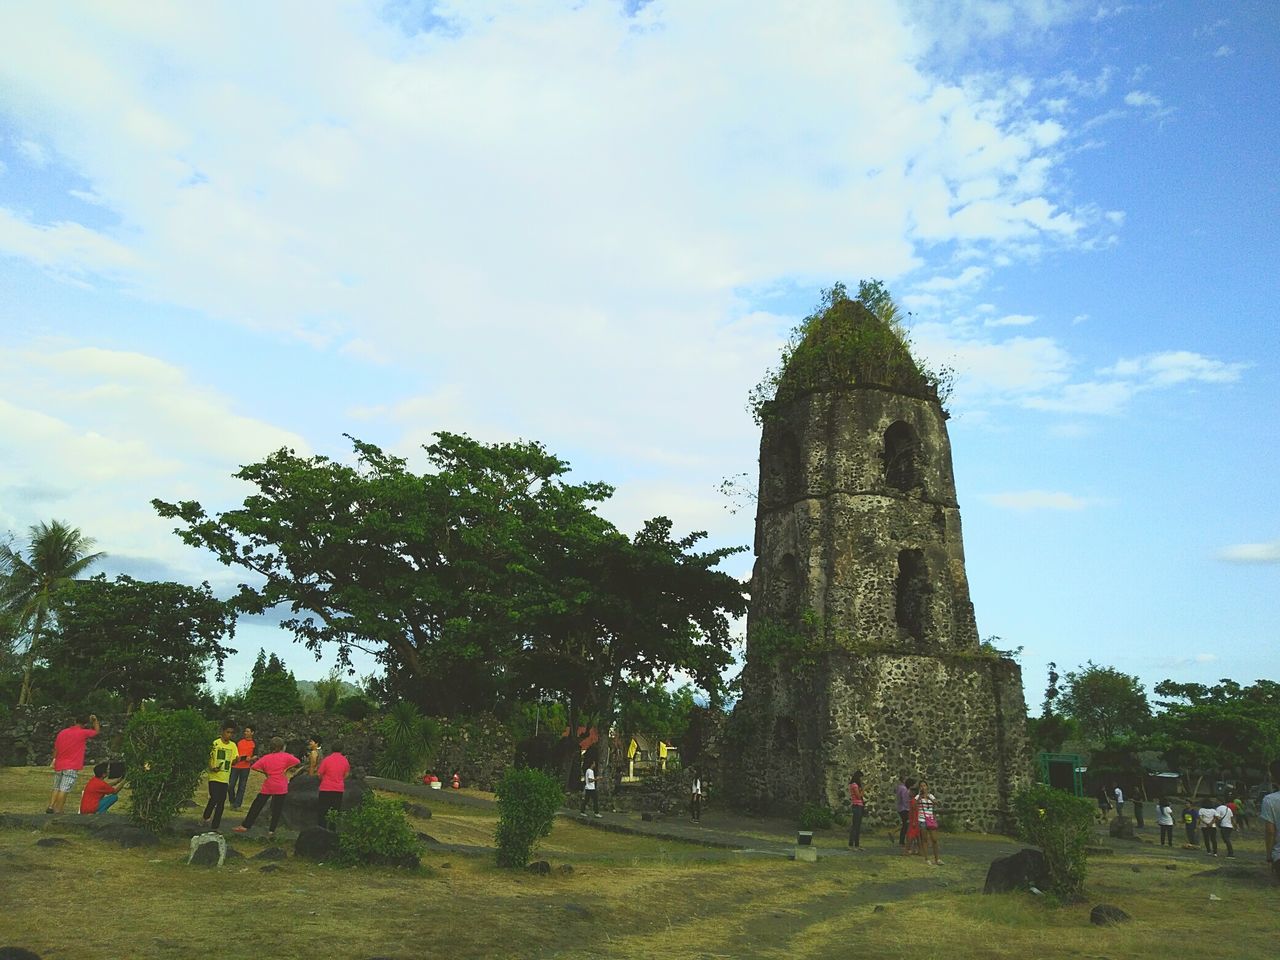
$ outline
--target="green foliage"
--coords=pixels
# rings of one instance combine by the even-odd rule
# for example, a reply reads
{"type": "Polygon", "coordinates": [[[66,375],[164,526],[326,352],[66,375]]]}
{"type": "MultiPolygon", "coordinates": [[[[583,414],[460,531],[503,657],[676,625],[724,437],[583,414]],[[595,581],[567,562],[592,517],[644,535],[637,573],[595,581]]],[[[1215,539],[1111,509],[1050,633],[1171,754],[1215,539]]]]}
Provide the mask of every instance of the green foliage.
{"type": "Polygon", "coordinates": [[[340,812],[330,810],[330,824],[336,828],[338,835],[338,861],[346,865],[365,864],[404,865],[414,864],[424,848],[406,817],[402,801],[378,796],[374,791],[367,791],[359,805],[340,812]]]}
{"type": "Polygon", "coordinates": [[[752,391],[749,406],[758,423],[763,421],[773,403],[786,401],[815,390],[861,384],[881,386],[945,404],[955,375],[948,369],[934,371],[912,357],[909,338],[898,307],[880,280],[862,281],[857,298],[851,298],[841,282],[823,291],[817,309],[797,325],[785,346],[778,367],[770,370],[752,391]]]}
{"type": "Polygon", "coordinates": [[[495,837],[497,842],[497,861],[500,866],[521,867],[527,865],[539,840],[550,834],[556,813],[565,800],[558,780],[537,769],[509,767],[494,791],[497,797],[499,816],[495,837]]]}
{"type": "Polygon", "coordinates": [[[1017,792],[1012,803],[1020,838],[1040,848],[1045,855],[1050,877],[1051,891],[1066,902],[1076,901],[1083,896],[1087,862],[1085,850],[1093,833],[1095,811],[1092,801],[1043,784],[1037,784],[1017,792]]]}
{"type": "Polygon", "coordinates": [[[1265,769],[1270,759],[1280,754],[1280,682],[1262,679],[1247,687],[1225,678],[1212,686],[1163,681],[1155,686],[1155,693],[1163,699],[1157,702],[1164,709],[1155,720],[1155,742],[1171,765],[1182,770],[1212,773],[1248,768],[1265,769]]]}
{"type": "Polygon", "coordinates": [[[269,656],[260,672],[255,665],[250,686],[245,698],[245,708],[251,712],[284,715],[301,713],[303,709],[299,689],[293,673],[285,667],[284,663],[274,653],[269,656]]]}
{"type": "Polygon", "coordinates": [[[832,645],[826,640],[815,612],[807,609],[802,618],[802,624],[798,627],[779,620],[763,619],[753,621],[749,637],[752,660],[764,664],[779,664],[802,670],[810,669],[816,666],[822,656],[832,650],[832,645]]]}
{"type": "Polygon", "coordinates": [[[1026,722],[1027,735],[1034,750],[1038,752],[1058,753],[1066,741],[1077,737],[1079,733],[1079,726],[1077,722],[1060,714],[1050,713],[1038,718],[1030,716],[1026,722]]]}
{"type": "Polygon", "coordinates": [[[834,822],[834,815],[831,809],[824,804],[808,803],[802,809],[798,819],[799,829],[808,831],[817,830],[826,830],[831,828],[834,822]]]}
{"type": "Polygon", "coordinates": [[[1085,666],[1066,674],[1066,688],[1058,699],[1061,712],[1078,722],[1085,736],[1097,742],[1111,741],[1120,736],[1144,732],[1150,718],[1150,708],[1140,680],[1110,667],[1099,666],[1090,661],[1085,666]]]}
{"type": "Polygon", "coordinates": [[[236,651],[222,645],[223,638],[234,633],[235,617],[213,594],[207,582],[196,589],[179,583],[140,581],[122,574],[112,582],[101,576],[69,582],[59,589],[55,597],[56,625],[45,654],[52,672],[58,675],[66,702],[81,702],[96,692],[119,695],[126,711],[131,711],[145,700],[163,707],[194,707],[211,662],[220,681],[225,658],[236,651]]]}
{"type": "Polygon", "coordinates": [[[400,701],[394,705],[379,725],[384,739],[383,748],[376,761],[376,768],[380,776],[403,781],[413,780],[420,772],[438,734],[438,726],[433,719],[422,716],[415,705],[407,701],[400,701]]]}
{"type": "Polygon", "coordinates": [[[216,734],[213,725],[191,710],[172,711],[149,710],[134,713],[125,729],[123,747],[128,779],[132,791],[130,817],[136,823],[154,832],[162,831],[193,792],[207,769],[211,744],[216,734]]]}
{"type": "Polygon", "coordinates": [[[354,721],[360,721],[365,719],[374,712],[375,705],[370,698],[363,694],[354,694],[340,698],[334,706],[333,712],[341,716],[354,721]]]}

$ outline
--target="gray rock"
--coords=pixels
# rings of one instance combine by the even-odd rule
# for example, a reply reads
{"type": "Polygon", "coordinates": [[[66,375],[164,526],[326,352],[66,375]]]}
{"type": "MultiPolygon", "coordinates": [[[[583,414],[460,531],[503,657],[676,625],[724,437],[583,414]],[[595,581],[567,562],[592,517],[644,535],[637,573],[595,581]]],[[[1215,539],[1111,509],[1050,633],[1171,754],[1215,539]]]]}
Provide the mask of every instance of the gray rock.
{"type": "Polygon", "coordinates": [[[566,876],[574,874],[574,868],[571,864],[562,864],[557,868],[557,872],[566,876]]]}
{"type": "Polygon", "coordinates": [[[878,904],[873,907],[873,913],[881,913],[886,911],[884,905],[878,904]]]}
{"type": "Polygon", "coordinates": [[[1125,922],[1131,919],[1129,915],[1119,908],[1111,905],[1099,904],[1092,909],[1090,915],[1091,924],[1102,926],[1125,922]]]}
{"type": "Polygon", "coordinates": [[[225,860],[230,860],[245,859],[244,854],[234,848],[227,846],[225,852],[225,860]]]}
{"type": "Polygon", "coordinates": [[[983,894],[991,894],[1024,891],[1033,886],[1041,888],[1047,887],[1049,882],[1047,863],[1043,854],[1039,849],[1025,848],[1014,854],[994,860],[988,869],[983,894]]]}
{"type": "Polygon", "coordinates": [[[0,947],[0,960],[41,960],[39,955],[25,948],[9,946],[0,947]]]}
{"type": "Polygon", "coordinates": [[[1117,816],[1110,821],[1108,827],[1109,836],[1114,839],[1136,840],[1137,839],[1134,829],[1133,821],[1126,817],[1121,816],[1117,816]]]}
{"type": "Polygon", "coordinates": [[[432,814],[431,809],[422,804],[414,803],[405,803],[404,808],[407,815],[421,819],[432,819],[432,814]]]}
{"type": "Polygon", "coordinates": [[[277,861],[287,859],[287,853],[282,847],[274,846],[268,846],[252,856],[251,859],[263,861],[277,861]]]}
{"type": "Polygon", "coordinates": [[[70,841],[61,837],[45,837],[36,841],[36,846],[48,848],[64,846],[69,845],[70,841]]]}
{"type": "MultiPolygon", "coordinates": [[[[320,778],[307,774],[296,774],[290,782],[282,815],[282,824],[294,830],[316,827],[318,823],[319,805],[318,790],[320,778]]],[[[358,805],[362,800],[367,788],[362,778],[351,776],[346,782],[342,805],[342,810],[348,810],[358,805]]]]}
{"type": "Polygon", "coordinates": [[[116,843],[125,848],[152,847],[159,845],[159,838],[148,830],[125,823],[108,819],[104,819],[89,828],[94,837],[100,840],[116,843]]]}
{"type": "Polygon", "coordinates": [[[188,865],[221,867],[226,858],[226,841],[219,833],[209,832],[191,838],[188,861],[188,865]]]}
{"type": "Polygon", "coordinates": [[[526,869],[530,872],[539,875],[548,875],[551,871],[551,866],[548,861],[542,860],[529,863],[526,869]]]}
{"type": "Polygon", "coordinates": [[[300,831],[294,845],[294,856],[319,862],[331,860],[337,851],[337,835],[331,831],[314,826],[309,826],[300,831]]]}
{"type": "Polygon", "coordinates": [[[423,832],[418,832],[416,835],[419,841],[427,845],[434,846],[440,846],[441,844],[435,837],[423,832]]]}
{"type": "Polygon", "coordinates": [[[265,873],[273,873],[281,869],[280,865],[276,863],[270,863],[260,867],[260,872],[265,873]]]}

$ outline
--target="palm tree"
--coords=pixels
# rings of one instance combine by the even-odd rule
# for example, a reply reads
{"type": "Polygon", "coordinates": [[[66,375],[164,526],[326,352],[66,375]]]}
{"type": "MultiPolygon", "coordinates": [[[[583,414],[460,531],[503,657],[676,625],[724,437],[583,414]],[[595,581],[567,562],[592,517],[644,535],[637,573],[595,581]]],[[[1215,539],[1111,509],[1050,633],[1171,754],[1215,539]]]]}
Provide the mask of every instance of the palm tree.
{"type": "Polygon", "coordinates": [[[76,529],[56,520],[49,524],[41,523],[31,526],[27,558],[7,544],[0,545],[0,614],[8,614],[16,626],[15,637],[26,637],[26,648],[23,660],[23,679],[18,705],[30,704],[32,672],[51,613],[53,598],[60,587],[75,579],[105,554],[89,552],[96,543],[76,529]]]}

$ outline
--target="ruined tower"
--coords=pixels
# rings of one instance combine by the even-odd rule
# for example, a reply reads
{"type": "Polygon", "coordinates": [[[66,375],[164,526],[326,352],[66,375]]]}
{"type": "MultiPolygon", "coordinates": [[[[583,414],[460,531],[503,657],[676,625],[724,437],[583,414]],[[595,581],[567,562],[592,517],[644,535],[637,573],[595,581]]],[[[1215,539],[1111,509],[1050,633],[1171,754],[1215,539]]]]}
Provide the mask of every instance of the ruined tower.
{"type": "Polygon", "coordinates": [[[946,420],[934,383],[914,361],[899,331],[855,301],[836,295],[802,326],[777,378],[775,397],[763,406],[758,507],[743,692],[726,733],[727,784],[737,801],[751,808],[777,811],[819,801],[838,807],[850,772],[861,768],[872,819],[897,821],[892,799],[899,775],[924,776],[955,824],[991,829],[1007,826],[1010,796],[1029,776],[1020,668],[980,645],[968,586],[946,420]]]}

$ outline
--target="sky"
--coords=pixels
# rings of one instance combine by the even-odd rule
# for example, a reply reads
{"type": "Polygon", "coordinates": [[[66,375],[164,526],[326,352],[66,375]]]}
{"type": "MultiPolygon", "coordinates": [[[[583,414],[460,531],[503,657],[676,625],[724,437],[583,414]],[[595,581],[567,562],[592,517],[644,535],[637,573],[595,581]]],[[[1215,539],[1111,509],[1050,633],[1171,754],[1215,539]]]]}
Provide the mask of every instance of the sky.
{"type": "MultiPolygon", "coordinates": [[[[617,486],[603,513],[629,532],[657,513],[719,545],[751,543],[752,509],[731,511],[718,482],[757,469],[759,435],[745,402],[792,328],[831,283],[879,277],[909,311],[916,351],[957,373],[949,424],[978,632],[1020,652],[1028,704],[1037,711],[1050,660],[1066,671],[1093,659],[1154,682],[1280,677],[1277,365],[1280,288],[1280,7],[1270,3],[911,0],[707,3],[619,0],[217,4],[0,2],[0,535],[56,518],[77,526],[109,554],[101,571],[233,588],[238,576],[180,541],[148,505],[153,497],[230,508],[248,492],[231,474],[279,447],[349,458],[348,433],[411,457],[438,430],[541,441],[585,478],[617,486]]],[[[240,683],[260,646],[283,653],[301,679],[328,671],[269,622],[242,622],[227,681],[240,683]]],[[[748,553],[726,567],[746,578],[748,553]]]]}

